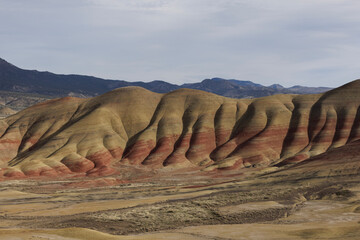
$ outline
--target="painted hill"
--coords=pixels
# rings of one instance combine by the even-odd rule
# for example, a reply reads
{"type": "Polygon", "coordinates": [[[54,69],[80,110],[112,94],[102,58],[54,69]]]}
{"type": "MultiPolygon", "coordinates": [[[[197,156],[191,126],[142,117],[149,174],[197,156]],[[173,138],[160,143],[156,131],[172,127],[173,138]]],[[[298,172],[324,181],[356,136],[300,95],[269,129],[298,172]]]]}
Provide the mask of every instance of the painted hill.
{"type": "Polygon", "coordinates": [[[315,156],[309,159],[303,161],[298,164],[290,166],[289,168],[279,170],[279,171],[271,174],[271,177],[274,178],[280,177],[286,179],[286,181],[290,181],[294,179],[321,178],[339,177],[354,176],[359,176],[360,172],[360,142],[359,140],[353,141],[343,146],[337,148],[333,148],[321,154],[315,156]]]}
{"type": "Polygon", "coordinates": [[[158,80],[150,82],[129,82],[121,80],[108,80],[90,76],[70,74],[71,75],[56,74],[48,72],[42,72],[34,70],[25,70],[17,67],[0,58],[0,91],[28,93],[34,93],[42,95],[57,97],[71,96],[80,97],[90,97],[99,95],[120,87],[133,86],[142,87],[151,91],[159,93],[167,93],[182,88],[198,89],[218,94],[224,96],[238,98],[246,98],[266,96],[281,93],[295,93],[299,94],[306,93],[318,93],[330,90],[330,88],[312,88],[297,86],[290,88],[280,88],[268,87],[248,81],[243,81],[232,79],[226,79],[218,78],[206,79],[198,83],[192,83],[180,85],[173,84],[158,80]]]}
{"type": "Polygon", "coordinates": [[[298,162],[360,139],[360,79],[323,94],[309,95],[277,95],[255,99],[232,99],[197,90],[181,89],[165,94],[154,93],[139,87],[129,87],[117,89],[97,97],[86,99],[69,97],[53,100],[38,104],[0,121],[0,160],[2,169],[0,175],[4,177],[47,176],[71,176],[75,174],[79,176],[98,176],[114,174],[122,174],[123,168],[132,167],[147,169],[180,169],[189,167],[209,171],[219,169],[236,169],[267,166],[276,164],[281,165],[298,162]]]}

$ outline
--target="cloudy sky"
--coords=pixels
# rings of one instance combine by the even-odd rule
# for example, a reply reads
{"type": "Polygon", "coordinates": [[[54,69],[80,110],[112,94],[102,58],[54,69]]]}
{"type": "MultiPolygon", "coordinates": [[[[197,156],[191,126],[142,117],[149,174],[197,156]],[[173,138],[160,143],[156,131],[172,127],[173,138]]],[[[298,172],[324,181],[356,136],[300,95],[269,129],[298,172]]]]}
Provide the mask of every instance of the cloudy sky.
{"type": "Polygon", "coordinates": [[[303,0],[299,1],[279,0],[30,0],[0,0],[0,57],[22,68],[29,69],[45,70],[57,73],[74,73],[90,75],[111,79],[121,79],[131,81],[148,81],[159,79],[174,83],[196,82],[206,78],[219,77],[249,80],[266,85],[277,83],[287,86],[298,85],[335,87],[360,77],[360,0],[303,0]]]}

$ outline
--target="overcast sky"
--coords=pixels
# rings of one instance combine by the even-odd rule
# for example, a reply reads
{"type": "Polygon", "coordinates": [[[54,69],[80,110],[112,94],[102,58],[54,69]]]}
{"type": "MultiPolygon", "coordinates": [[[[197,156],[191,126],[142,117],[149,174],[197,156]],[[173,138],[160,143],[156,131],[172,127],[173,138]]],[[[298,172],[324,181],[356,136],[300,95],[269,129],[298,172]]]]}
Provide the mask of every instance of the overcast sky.
{"type": "Polygon", "coordinates": [[[22,68],[29,69],[45,70],[57,73],[73,73],[90,75],[111,79],[121,79],[129,81],[148,81],[159,79],[177,84],[200,81],[206,78],[219,77],[247,80],[266,85],[277,83],[287,86],[298,85],[335,87],[360,77],[360,0],[301,0],[297,1],[279,0],[122,0],[0,0],[0,57],[22,68]]]}

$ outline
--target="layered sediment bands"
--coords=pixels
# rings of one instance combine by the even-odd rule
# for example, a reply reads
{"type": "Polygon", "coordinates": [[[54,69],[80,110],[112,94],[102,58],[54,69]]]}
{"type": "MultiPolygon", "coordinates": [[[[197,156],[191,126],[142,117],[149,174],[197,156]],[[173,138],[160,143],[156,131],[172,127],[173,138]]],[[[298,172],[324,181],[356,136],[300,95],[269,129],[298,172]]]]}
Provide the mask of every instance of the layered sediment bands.
{"type": "Polygon", "coordinates": [[[255,99],[232,99],[196,90],[182,89],[166,94],[159,94],[137,87],[121,88],[91,99],[63,98],[36,105],[0,121],[0,160],[1,164],[0,178],[38,177],[71,176],[99,176],[122,173],[122,166],[133,166],[150,169],[191,167],[208,170],[244,168],[298,162],[360,139],[360,81],[358,80],[323,94],[311,95],[277,95],[255,99]]]}

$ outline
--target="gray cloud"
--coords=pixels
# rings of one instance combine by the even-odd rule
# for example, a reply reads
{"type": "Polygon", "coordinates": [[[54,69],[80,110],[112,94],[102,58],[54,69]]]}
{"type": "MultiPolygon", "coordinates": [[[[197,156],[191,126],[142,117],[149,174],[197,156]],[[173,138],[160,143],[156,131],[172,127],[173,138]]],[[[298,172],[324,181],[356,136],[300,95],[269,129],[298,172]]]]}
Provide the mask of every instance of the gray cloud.
{"type": "Polygon", "coordinates": [[[0,56],[21,67],[32,69],[48,70],[59,73],[79,73],[114,79],[151,81],[157,78],[176,83],[192,82],[215,76],[250,80],[267,85],[278,83],[288,86],[299,84],[311,86],[338,86],[346,82],[360,77],[360,69],[358,65],[360,58],[360,16],[357,12],[360,7],[360,2],[352,0],[287,1],[283,0],[224,0],[220,1],[210,0],[62,0],[0,0],[0,56]]]}

